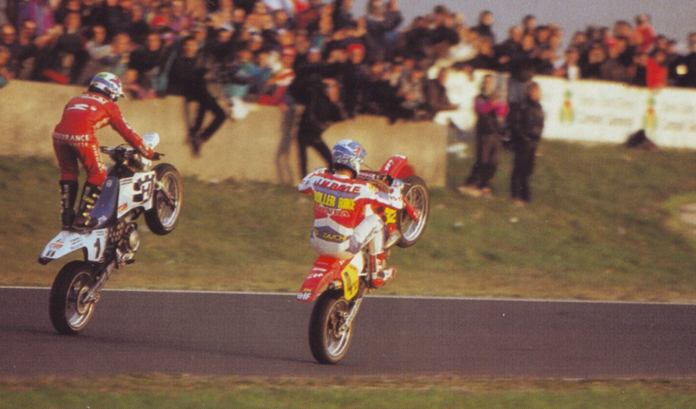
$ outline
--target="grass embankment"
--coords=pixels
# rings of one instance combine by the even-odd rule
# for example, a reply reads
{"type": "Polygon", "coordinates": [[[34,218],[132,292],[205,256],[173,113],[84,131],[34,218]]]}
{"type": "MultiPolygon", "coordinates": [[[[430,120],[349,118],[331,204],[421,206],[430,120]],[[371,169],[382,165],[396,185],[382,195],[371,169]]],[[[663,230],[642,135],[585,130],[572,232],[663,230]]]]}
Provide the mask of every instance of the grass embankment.
{"type": "MultiPolygon", "coordinates": [[[[394,250],[391,261],[399,270],[397,278],[379,293],[386,294],[640,300],[696,300],[696,258],[692,238],[676,224],[665,203],[671,198],[696,192],[696,152],[673,150],[651,153],[604,145],[594,146],[544,141],[533,179],[533,203],[525,208],[512,207],[507,194],[511,155],[505,152],[494,182],[496,196],[493,200],[471,199],[445,189],[433,189],[430,223],[422,240],[413,248],[394,250]]],[[[297,291],[315,256],[307,241],[312,218],[311,201],[290,187],[265,184],[224,182],[215,184],[186,179],[183,215],[175,232],[162,238],[146,233],[135,264],[115,274],[108,287],[272,291],[297,291]]],[[[64,260],[40,267],[35,261],[42,248],[59,231],[58,171],[52,161],[0,157],[0,285],[30,285],[49,286],[64,260]]],[[[450,181],[461,181],[473,161],[450,158],[450,181]]]]}
{"type": "Polygon", "coordinates": [[[539,409],[576,408],[611,409],[674,408],[687,409],[696,407],[696,384],[692,381],[601,381],[564,382],[560,381],[478,381],[450,379],[432,380],[348,380],[344,379],[304,380],[277,379],[273,380],[196,378],[186,377],[159,377],[153,376],[79,380],[41,380],[0,382],[0,409],[43,408],[163,408],[218,408],[223,407],[246,408],[367,408],[535,408],[539,409]]]}

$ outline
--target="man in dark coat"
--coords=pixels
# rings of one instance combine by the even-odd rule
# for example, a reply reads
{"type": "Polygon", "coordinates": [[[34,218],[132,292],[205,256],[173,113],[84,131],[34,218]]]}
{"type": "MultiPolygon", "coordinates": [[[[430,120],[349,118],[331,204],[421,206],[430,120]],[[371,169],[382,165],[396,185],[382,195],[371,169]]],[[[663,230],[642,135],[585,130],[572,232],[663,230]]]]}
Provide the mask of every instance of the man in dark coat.
{"type": "Polygon", "coordinates": [[[216,99],[207,89],[205,78],[206,69],[201,64],[202,59],[199,54],[198,43],[195,37],[191,36],[184,39],[180,53],[173,62],[169,76],[169,93],[185,96],[187,102],[194,101],[200,103],[194,125],[189,130],[189,139],[194,155],[198,155],[202,144],[210,139],[225,121],[226,117],[225,111],[221,108],[216,99]],[[206,111],[212,111],[214,118],[208,127],[199,133],[202,126],[206,111]]]}
{"type": "Polygon", "coordinates": [[[544,125],[544,114],[540,101],[541,92],[538,83],[533,82],[528,86],[526,100],[515,110],[510,113],[510,122],[512,133],[512,141],[514,149],[514,165],[511,178],[511,195],[515,205],[523,206],[530,201],[530,193],[529,180],[534,167],[536,149],[541,138],[544,125]]]}
{"type": "Polygon", "coordinates": [[[334,122],[340,121],[343,117],[342,111],[339,105],[339,87],[337,81],[329,78],[321,80],[316,76],[316,81],[311,86],[311,91],[312,95],[309,99],[301,118],[298,130],[298,140],[301,165],[301,173],[302,177],[308,174],[307,167],[307,151],[308,147],[314,148],[322,157],[330,169],[331,165],[331,152],[329,148],[321,138],[324,131],[334,122]]]}

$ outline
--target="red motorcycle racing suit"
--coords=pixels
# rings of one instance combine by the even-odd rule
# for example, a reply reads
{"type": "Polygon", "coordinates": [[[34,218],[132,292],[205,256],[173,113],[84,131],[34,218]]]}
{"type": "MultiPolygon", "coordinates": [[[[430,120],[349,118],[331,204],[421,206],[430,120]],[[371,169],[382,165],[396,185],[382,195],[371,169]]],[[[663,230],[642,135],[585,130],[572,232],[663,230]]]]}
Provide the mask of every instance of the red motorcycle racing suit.
{"type": "Polygon", "coordinates": [[[330,173],[324,169],[318,169],[304,178],[297,189],[302,193],[313,194],[315,220],[310,239],[313,249],[319,254],[340,259],[351,258],[367,245],[369,254],[374,256],[383,253],[387,233],[384,222],[374,209],[378,207],[389,206],[398,210],[404,207],[401,186],[393,186],[390,193],[382,192],[366,181],[330,173]]]}
{"type": "Polygon", "coordinates": [[[152,150],[145,146],[142,139],[125,121],[117,104],[106,97],[97,93],[87,92],[70,100],[64,109],[61,121],[55,128],[52,136],[54,149],[61,171],[61,180],[68,181],[77,181],[79,174],[78,159],[84,166],[87,173],[87,182],[100,187],[106,178],[106,169],[102,162],[99,144],[95,136],[96,131],[109,124],[116,131],[132,146],[145,157],[152,158],[154,154],[152,150]]]}

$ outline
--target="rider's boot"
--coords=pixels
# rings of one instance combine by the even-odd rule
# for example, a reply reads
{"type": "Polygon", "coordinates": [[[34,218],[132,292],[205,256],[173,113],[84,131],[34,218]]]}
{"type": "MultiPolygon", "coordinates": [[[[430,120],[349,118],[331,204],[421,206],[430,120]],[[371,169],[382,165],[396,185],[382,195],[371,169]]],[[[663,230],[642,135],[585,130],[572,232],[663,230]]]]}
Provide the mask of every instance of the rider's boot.
{"type": "Polygon", "coordinates": [[[90,213],[94,207],[101,193],[101,187],[88,182],[85,182],[80,203],[78,207],[77,213],[73,227],[79,230],[86,230],[92,228],[96,225],[96,220],[91,217],[90,213]]]}
{"type": "Polygon", "coordinates": [[[396,274],[396,268],[386,268],[386,254],[383,252],[377,255],[370,255],[369,258],[370,265],[375,267],[370,271],[373,271],[371,276],[371,280],[372,288],[378,288],[386,284],[389,280],[393,279],[396,274]]]}
{"type": "Polygon", "coordinates": [[[62,206],[61,216],[62,230],[67,230],[71,228],[74,222],[75,216],[75,212],[74,208],[78,191],[78,182],[76,181],[60,180],[61,198],[61,208],[62,206]]]}

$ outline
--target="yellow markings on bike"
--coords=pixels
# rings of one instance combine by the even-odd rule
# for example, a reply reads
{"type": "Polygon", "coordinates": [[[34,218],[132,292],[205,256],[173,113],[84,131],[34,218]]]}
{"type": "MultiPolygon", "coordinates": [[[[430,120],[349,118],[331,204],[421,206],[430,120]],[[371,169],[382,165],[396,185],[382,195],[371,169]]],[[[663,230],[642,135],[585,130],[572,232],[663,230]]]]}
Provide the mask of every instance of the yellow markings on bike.
{"type": "Polygon", "coordinates": [[[314,193],[314,201],[319,204],[330,207],[335,207],[336,201],[336,196],[331,195],[316,191],[314,193]]]}
{"type": "Polygon", "coordinates": [[[341,273],[343,279],[345,300],[350,300],[355,297],[358,292],[359,288],[359,272],[357,268],[353,264],[349,264],[341,273]]]}
{"type": "Polygon", "coordinates": [[[342,210],[354,210],[355,206],[355,200],[346,198],[339,198],[338,203],[338,208],[342,210]]]}
{"type": "Polygon", "coordinates": [[[385,213],[385,223],[388,224],[392,224],[396,223],[396,216],[397,214],[395,209],[389,208],[385,208],[384,215],[385,213]]]}

